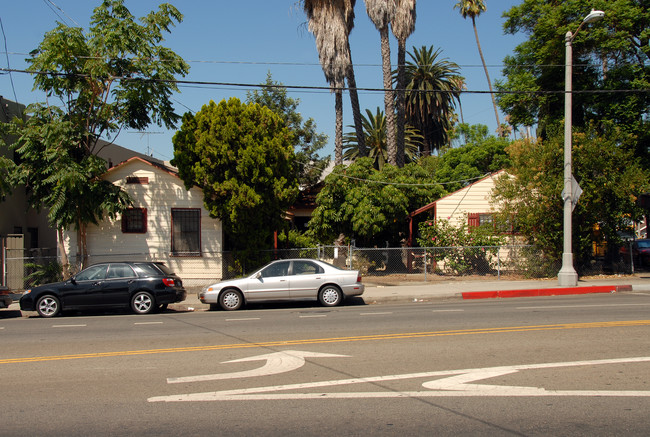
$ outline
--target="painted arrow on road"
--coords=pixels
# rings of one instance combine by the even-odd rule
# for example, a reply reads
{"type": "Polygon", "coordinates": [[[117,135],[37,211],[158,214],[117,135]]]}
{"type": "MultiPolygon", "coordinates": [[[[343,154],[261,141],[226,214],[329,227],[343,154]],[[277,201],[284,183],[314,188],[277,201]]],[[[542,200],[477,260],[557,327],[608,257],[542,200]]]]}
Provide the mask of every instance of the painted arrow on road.
{"type": "Polygon", "coordinates": [[[506,397],[565,396],[586,397],[590,396],[607,397],[650,397],[650,391],[617,390],[549,390],[539,387],[499,386],[487,384],[469,384],[469,383],[526,370],[637,363],[650,363],[650,357],[632,357],[626,358],[518,365],[482,368],[438,371],[346,379],[250,388],[209,392],[152,397],[147,400],[151,402],[235,401],[254,400],[339,399],[433,397],[506,397]],[[437,378],[425,382],[421,385],[428,391],[338,392],[305,392],[304,390],[355,384],[374,383],[422,378],[437,378]],[[285,393],[278,392],[302,390],[303,392],[285,393]]]}
{"type": "Polygon", "coordinates": [[[266,364],[261,367],[251,370],[227,373],[191,376],[172,378],[167,379],[167,383],[183,383],[205,381],[264,376],[288,372],[304,366],[305,362],[305,358],[318,358],[349,357],[346,355],[342,355],[290,350],[227,361],[221,364],[267,360],[266,364]]]}

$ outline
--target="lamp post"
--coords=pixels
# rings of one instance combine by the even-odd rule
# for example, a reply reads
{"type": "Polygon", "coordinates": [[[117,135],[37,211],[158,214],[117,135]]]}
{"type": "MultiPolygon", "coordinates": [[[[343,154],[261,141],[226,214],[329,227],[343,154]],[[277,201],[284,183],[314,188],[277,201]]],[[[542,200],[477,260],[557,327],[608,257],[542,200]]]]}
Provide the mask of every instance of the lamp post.
{"type": "Polygon", "coordinates": [[[564,184],[563,199],[564,203],[563,218],[563,243],[562,266],[558,274],[558,281],[560,286],[577,286],[578,276],[573,264],[572,241],[572,220],[573,198],[572,169],[572,43],[579,31],[583,25],[597,21],[604,17],[604,12],[595,10],[592,10],[583,20],[574,34],[568,31],[565,37],[566,52],[565,57],[566,64],[565,69],[565,120],[564,143],[564,184]]]}

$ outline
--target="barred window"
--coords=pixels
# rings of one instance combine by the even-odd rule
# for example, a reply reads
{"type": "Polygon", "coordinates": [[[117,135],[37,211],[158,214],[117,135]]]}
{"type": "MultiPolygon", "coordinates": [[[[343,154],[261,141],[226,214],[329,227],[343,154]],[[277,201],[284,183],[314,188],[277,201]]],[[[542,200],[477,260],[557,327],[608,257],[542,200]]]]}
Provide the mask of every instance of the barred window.
{"type": "Polygon", "coordinates": [[[172,255],[179,256],[200,256],[200,231],[201,227],[200,218],[201,213],[199,209],[172,209],[172,234],[171,249],[172,255]]]}
{"type": "Polygon", "coordinates": [[[130,208],[125,210],[122,214],[122,233],[147,233],[147,210],[144,208],[130,208]]]}

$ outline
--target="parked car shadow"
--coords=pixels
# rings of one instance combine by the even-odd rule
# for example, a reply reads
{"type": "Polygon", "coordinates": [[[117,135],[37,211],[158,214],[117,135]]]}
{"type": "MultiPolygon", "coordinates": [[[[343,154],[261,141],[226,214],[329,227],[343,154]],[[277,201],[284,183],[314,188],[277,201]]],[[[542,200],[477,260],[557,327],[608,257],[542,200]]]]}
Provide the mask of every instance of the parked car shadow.
{"type": "Polygon", "coordinates": [[[0,311],[0,319],[20,318],[24,316],[20,310],[7,309],[3,309],[1,310],[0,311]]]}
{"type": "MultiPolygon", "coordinates": [[[[272,302],[248,303],[240,310],[235,312],[250,310],[279,309],[302,309],[307,308],[324,310],[327,311],[350,306],[363,306],[367,305],[363,298],[358,296],[354,296],[345,299],[340,305],[333,307],[325,307],[314,301],[286,301],[272,302]]],[[[224,311],[219,308],[214,311],[224,311]]]]}

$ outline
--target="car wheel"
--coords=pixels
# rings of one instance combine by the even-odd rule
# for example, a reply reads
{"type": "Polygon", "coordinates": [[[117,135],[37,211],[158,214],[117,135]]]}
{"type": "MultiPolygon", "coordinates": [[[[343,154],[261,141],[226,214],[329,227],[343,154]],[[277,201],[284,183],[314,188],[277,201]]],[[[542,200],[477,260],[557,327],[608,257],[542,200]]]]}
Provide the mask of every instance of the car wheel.
{"type": "Polygon", "coordinates": [[[324,306],[329,306],[327,307],[335,306],[341,303],[343,296],[341,290],[337,286],[331,285],[327,285],[320,290],[318,297],[319,302],[324,306]]]}
{"type": "Polygon", "coordinates": [[[147,314],[151,312],[155,308],[155,304],[153,296],[149,292],[141,291],[134,294],[131,301],[131,306],[133,311],[137,314],[147,314]]]}
{"type": "Polygon", "coordinates": [[[44,295],[37,300],[36,306],[36,310],[38,314],[42,317],[48,318],[56,316],[60,311],[61,309],[59,300],[55,296],[49,295],[44,295]]]}
{"type": "Polygon", "coordinates": [[[219,297],[219,303],[222,309],[228,311],[232,311],[237,310],[241,308],[243,304],[243,297],[241,293],[237,290],[230,289],[223,291],[219,297]]]}

